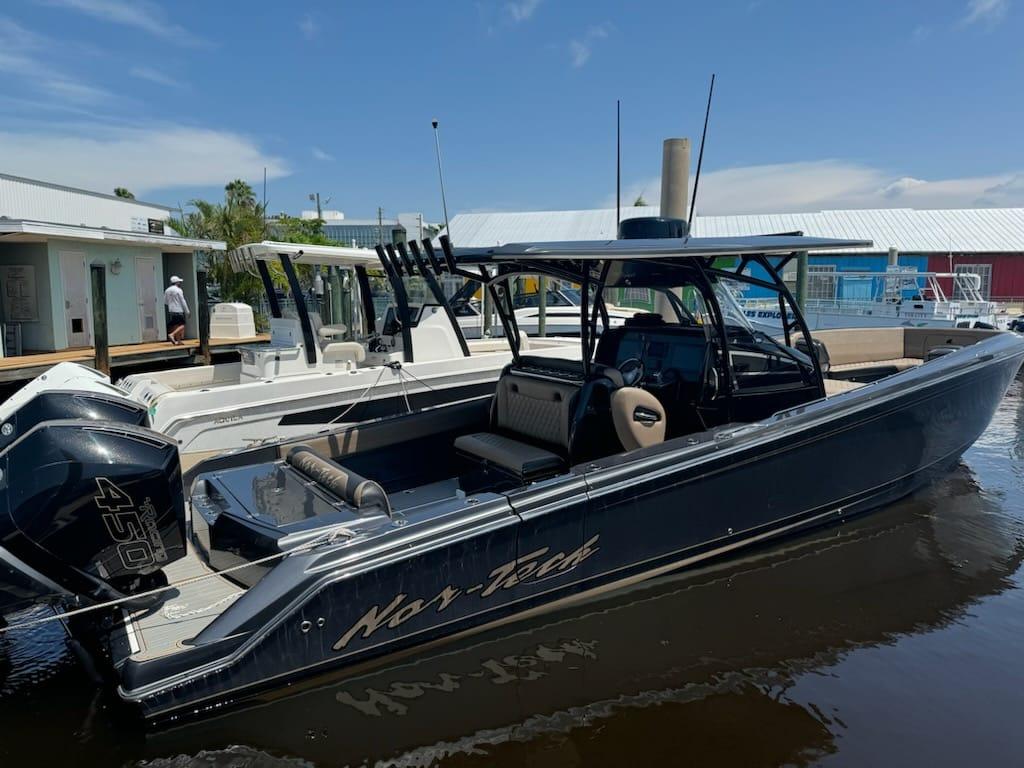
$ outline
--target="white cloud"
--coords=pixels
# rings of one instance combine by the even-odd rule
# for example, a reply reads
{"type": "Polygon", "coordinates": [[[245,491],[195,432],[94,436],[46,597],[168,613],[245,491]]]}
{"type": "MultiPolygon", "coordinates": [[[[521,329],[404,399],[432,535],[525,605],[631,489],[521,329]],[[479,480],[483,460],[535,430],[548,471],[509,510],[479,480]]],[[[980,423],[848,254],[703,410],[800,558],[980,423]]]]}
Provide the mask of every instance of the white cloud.
{"type": "MultiPolygon", "coordinates": [[[[49,63],[51,58],[48,54],[57,43],[26,28],[9,18],[0,16],[0,74],[15,76],[18,80],[54,97],[64,104],[96,104],[107,100],[112,96],[108,91],[85,83],[49,63]]],[[[6,82],[14,83],[13,77],[6,82]]]]}
{"type": "Polygon", "coordinates": [[[311,153],[313,157],[317,160],[322,161],[333,161],[335,158],[331,155],[325,151],[315,146],[311,148],[311,153]]]}
{"type": "Polygon", "coordinates": [[[264,153],[252,139],[236,133],[185,126],[160,126],[127,128],[82,124],[62,128],[45,128],[32,132],[0,131],[0,157],[4,158],[4,172],[92,189],[110,190],[115,186],[125,186],[138,193],[185,186],[221,185],[233,178],[260,179],[265,166],[269,178],[285,177],[290,171],[284,160],[264,153]]]}
{"type": "Polygon", "coordinates": [[[608,37],[611,30],[611,25],[606,23],[589,27],[581,38],[570,40],[568,47],[573,68],[580,68],[585,65],[591,56],[593,46],[597,41],[608,37]]]}
{"type": "Polygon", "coordinates": [[[178,88],[185,88],[183,83],[160,71],[149,67],[140,66],[136,66],[129,69],[129,74],[133,77],[169,87],[178,88]]]}
{"type": "Polygon", "coordinates": [[[966,13],[962,20],[963,24],[972,24],[982,22],[991,25],[997,24],[1004,19],[1009,8],[1009,0],[969,0],[967,4],[966,13]]]}
{"type": "Polygon", "coordinates": [[[42,4],[68,8],[108,22],[138,29],[175,44],[189,46],[199,46],[208,45],[207,41],[172,21],[161,6],[151,0],[36,0],[42,4]]]}
{"type": "MultiPolygon", "coordinates": [[[[994,175],[928,180],[905,176],[899,177],[877,168],[838,160],[825,160],[741,167],[702,173],[697,205],[698,213],[710,215],[817,211],[831,209],[884,208],[945,208],[1003,206],[1024,206],[1024,171],[1013,171],[994,175]]],[[[621,199],[631,202],[640,194],[655,205],[660,195],[660,178],[652,177],[626,185],[621,199]]],[[[614,194],[602,201],[606,207],[614,207],[614,194]]]]}
{"type": "Polygon", "coordinates": [[[530,19],[540,4],[542,0],[515,0],[512,2],[508,2],[505,7],[515,23],[522,22],[530,19]]]}
{"type": "Polygon", "coordinates": [[[305,14],[299,22],[298,27],[307,40],[311,40],[317,36],[319,30],[318,26],[310,14],[305,14]]]}

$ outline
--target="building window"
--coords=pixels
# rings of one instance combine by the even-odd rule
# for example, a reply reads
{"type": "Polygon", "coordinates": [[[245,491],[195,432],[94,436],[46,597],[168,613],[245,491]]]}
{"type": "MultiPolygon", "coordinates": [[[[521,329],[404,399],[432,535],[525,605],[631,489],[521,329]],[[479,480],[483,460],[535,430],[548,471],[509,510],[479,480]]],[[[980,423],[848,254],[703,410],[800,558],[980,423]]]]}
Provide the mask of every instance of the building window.
{"type": "MultiPolygon", "coordinates": [[[[990,300],[991,294],[992,264],[966,264],[964,265],[956,265],[954,269],[955,273],[962,273],[977,274],[980,278],[980,293],[985,300],[990,300]]],[[[963,300],[967,299],[963,292],[958,284],[954,284],[953,300],[963,300]]]]}
{"type": "Polygon", "coordinates": [[[807,299],[814,300],[835,301],[837,293],[836,265],[808,265],[807,299]]]}

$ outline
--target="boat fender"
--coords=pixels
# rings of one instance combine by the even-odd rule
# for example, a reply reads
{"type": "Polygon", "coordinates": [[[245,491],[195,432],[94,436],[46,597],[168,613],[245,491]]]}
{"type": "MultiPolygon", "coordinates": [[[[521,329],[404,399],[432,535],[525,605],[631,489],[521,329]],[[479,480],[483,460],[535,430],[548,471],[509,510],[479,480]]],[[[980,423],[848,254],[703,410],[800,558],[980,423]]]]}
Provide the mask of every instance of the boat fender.
{"type": "Polygon", "coordinates": [[[296,446],[287,454],[287,462],[296,470],[317,483],[360,511],[374,507],[380,507],[390,518],[392,513],[387,494],[377,482],[367,479],[331,460],[320,455],[307,446],[296,446]]]}

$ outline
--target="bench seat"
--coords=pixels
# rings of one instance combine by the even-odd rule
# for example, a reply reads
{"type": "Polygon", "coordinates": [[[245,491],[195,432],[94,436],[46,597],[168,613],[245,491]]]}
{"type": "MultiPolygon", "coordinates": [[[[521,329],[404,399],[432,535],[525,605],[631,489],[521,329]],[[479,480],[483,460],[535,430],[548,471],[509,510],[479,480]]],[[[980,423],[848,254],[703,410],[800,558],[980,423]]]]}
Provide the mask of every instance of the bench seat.
{"type": "Polygon", "coordinates": [[[528,479],[557,471],[564,463],[562,458],[553,452],[492,432],[481,432],[458,437],[454,444],[457,452],[498,467],[523,479],[528,479]]]}

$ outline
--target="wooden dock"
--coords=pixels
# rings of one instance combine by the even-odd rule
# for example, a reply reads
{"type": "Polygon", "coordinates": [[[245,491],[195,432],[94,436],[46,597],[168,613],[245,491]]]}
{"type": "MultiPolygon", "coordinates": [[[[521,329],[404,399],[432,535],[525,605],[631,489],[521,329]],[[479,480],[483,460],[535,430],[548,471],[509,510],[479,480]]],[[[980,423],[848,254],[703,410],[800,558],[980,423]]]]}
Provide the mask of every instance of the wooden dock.
{"type": "MultiPolygon", "coordinates": [[[[143,343],[115,346],[109,348],[112,369],[145,365],[152,362],[180,361],[182,365],[191,365],[198,352],[199,340],[186,340],[180,345],[174,345],[167,341],[143,343]]],[[[59,352],[32,354],[0,359],[0,383],[24,382],[36,377],[58,363],[67,361],[93,365],[95,360],[94,351],[92,347],[65,350],[59,352]]],[[[233,353],[240,347],[268,343],[270,339],[268,333],[253,337],[238,339],[209,339],[211,355],[223,355],[233,353]]]]}

